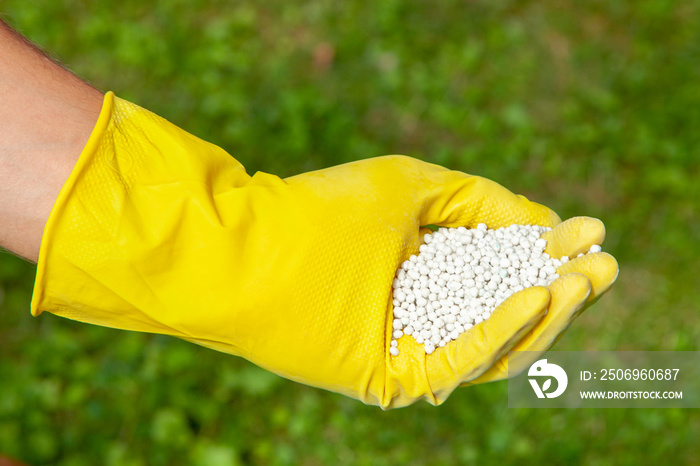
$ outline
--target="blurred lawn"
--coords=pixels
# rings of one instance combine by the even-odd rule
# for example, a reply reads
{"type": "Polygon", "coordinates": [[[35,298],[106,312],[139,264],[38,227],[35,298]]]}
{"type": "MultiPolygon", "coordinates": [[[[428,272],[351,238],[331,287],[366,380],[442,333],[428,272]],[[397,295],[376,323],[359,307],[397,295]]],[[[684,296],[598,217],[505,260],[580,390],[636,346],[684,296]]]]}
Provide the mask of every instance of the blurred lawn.
{"type": "MultiPolygon", "coordinates": [[[[555,209],[563,218],[585,214],[603,219],[609,229],[605,249],[617,257],[622,271],[614,289],[576,322],[555,350],[699,350],[700,324],[698,277],[700,252],[700,1],[476,2],[401,0],[335,2],[325,1],[94,1],[4,0],[0,11],[9,22],[99,87],[141,104],[201,137],[223,146],[252,172],[263,170],[283,176],[372,156],[399,152],[493,179],[555,209]]],[[[97,328],[46,315],[36,319],[28,314],[34,267],[6,254],[0,255],[0,451],[34,464],[86,465],[379,464],[537,463],[636,464],[690,464],[697,460],[700,416],[697,410],[508,410],[505,382],[459,390],[440,408],[424,404],[388,413],[333,394],[285,381],[244,361],[170,338],[97,328]]]]}

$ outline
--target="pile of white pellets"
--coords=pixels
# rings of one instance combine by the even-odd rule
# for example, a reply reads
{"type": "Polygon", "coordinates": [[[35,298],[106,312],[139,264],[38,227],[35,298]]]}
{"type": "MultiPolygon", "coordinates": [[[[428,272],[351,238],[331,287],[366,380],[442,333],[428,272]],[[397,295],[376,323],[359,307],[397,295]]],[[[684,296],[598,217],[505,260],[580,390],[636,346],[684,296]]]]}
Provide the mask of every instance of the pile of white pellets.
{"type": "MultiPolygon", "coordinates": [[[[546,286],[559,277],[555,270],[570,259],[566,256],[559,259],[551,258],[545,251],[547,241],[539,237],[551,228],[527,225],[514,225],[493,230],[480,223],[475,229],[460,228],[442,228],[425,236],[418,255],[413,255],[399,267],[393,283],[394,319],[390,355],[399,355],[398,339],[407,334],[423,345],[427,354],[433,353],[437,347],[442,347],[472,327],[489,318],[498,305],[514,293],[531,286],[546,286]]],[[[597,246],[590,251],[597,252],[601,248],[597,246]]]]}

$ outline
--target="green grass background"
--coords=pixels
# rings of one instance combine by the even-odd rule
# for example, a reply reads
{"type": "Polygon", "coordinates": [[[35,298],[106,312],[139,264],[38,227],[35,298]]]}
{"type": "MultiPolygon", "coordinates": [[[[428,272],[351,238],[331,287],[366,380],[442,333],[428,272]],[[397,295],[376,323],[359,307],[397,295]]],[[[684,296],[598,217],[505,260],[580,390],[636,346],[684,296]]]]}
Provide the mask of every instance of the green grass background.
{"type": "MultiPolygon", "coordinates": [[[[490,178],[556,210],[562,218],[583,214],[603,219],[609,231],[604,248],[618,258],[622,272],[613,290],[577,320],[555,350],[698,350],[700,339],[700,212],[700,3],[696,1],[426,1],[410,0],[350,1],[94,1],[4,0],[0,12],[14,26],[94,84],[155,111],[198,136],[223,146],[252,172],[261,170],[284,176],[381,154],[400,153],[490,178]]],[[[0,255],[0,451],[35,465],[174,465],[469,464],[690,464],[698,459],[700,413],[692,409],[508,410],[506,382],[457,390],[441,408],[422,404],[389,412],[271,375],[247,362],[171,338],[92,327],[48,315],[33,319],[28,313],[34,267],[6,254],[0,255]]]]}

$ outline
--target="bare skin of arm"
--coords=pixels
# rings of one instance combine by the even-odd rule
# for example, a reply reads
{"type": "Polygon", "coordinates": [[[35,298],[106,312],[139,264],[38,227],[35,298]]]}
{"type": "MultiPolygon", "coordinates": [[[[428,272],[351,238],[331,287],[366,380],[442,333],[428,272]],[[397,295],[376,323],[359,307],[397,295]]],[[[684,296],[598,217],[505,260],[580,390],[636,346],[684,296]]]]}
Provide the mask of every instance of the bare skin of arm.
{"type": "Polygon", "coordinates": [[[0,246],[30,261],[37,262],[44,227],[60,190],[78,159],[97,120],[102,104],[103,94],[50,59],[34,46],[0,20],[0,246]]]}

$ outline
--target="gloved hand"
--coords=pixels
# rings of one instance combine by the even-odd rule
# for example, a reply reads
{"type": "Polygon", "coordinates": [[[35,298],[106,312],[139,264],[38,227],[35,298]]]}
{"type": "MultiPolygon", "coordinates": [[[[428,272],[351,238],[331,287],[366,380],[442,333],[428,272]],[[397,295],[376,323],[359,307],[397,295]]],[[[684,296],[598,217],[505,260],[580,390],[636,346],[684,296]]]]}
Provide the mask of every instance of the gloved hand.
{"type": "MultiPolygon", "coordinates": [[[[54,206],[43,236],[32,307],[35,316],[46,310],[68,318],[116,328],[173,335],[218,350],[238,355],[284,377],[344,394],[384,408],[404,406],[422,398],[439,405],[461,383],[499,379],[508,363],[506,353],[517,343],[540,351],[550,346],[587,300],[608,288],[616,275],[615,259],[602,253],[569,262],[566,275],[549,287],[531,287],[513,295],[487,320],[429,356],[409,337],[401,337],[399,357],[389,356],[392,321],[392,283],[397,267],[421,245],[421,225],[470,226],[485,222],[491,229],[516,223],[553,226],[561,222],[553,211],[515,195],[492,181],[400,156],[379,157],[282,179],[265,173],[248,176],[242,166],[221,149],[192,136],[150,112],[107,93],[99,120],[78,162],[54,206]]],[[[560,227],[552,231],[550,248],[572,254],[603,238],[569,235],[560,227]]],[[[578,230],[588,231],[585,220],[578,230]]]]}

